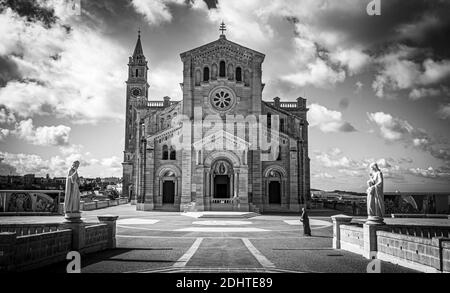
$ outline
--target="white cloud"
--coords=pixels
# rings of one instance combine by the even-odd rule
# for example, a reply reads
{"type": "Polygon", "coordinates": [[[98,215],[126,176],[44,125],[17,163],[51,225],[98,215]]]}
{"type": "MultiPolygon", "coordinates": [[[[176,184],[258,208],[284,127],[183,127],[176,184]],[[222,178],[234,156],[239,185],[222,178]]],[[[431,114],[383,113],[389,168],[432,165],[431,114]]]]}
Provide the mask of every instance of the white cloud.
{"type": "Polygon", "coordinates": [[[368,113],[369,120],[376,123],[380,130],[380,132],[383,138],[390,141],[401,140],[407,135],[411,133],[414,129],[408,122],[394,117],[392,115],[381,112],[375,113],[368,113]]]}
{"type": "Polygon", "coordinates": [[[409,95],[409,98],[413,100],[418,100],[422,98],[429,97],[437,96],[441,94],[441,90],[440,89],[428,88],[416,88],[412,90],[409,95]]]}
{"type": "Polygon", "coordinates": [[[0,15],[0,33],[2,40],[0,47],[0,55],[7,55],[17,65],[19,72],[22,77],[21,81],[9,81],[5,87],[0,88],[0,103],[19,116],[27,118],[37,115],[53,114],[57,117],[73,118],[73,123],[92,123],[107,119],[123,119],[123,82],[126,78],[126,73],[123,69],[123,61],[126,55],[122,47],[104,37],[101,30],[94,30],[81,24],[74,25],[69,33],[59,22],[48,29],[39,22],[29,22],[9,9],[5,9],[0,15]]]}
{"type": "Polygon", "coordinates": [[[146,21],[151,25],[158,25],[164,22],[170,22],[172,19],[172,15],[169,9],[168,4],[182,4],[186,2],[183,0],[150,0],[152,1],[144,0],[132,0],[131,3],[133,7],[134,7],[136,11],[144,16],[146,21]]]}
{"type": "Polygon", "coordinates": [[[62,125],[54,126],[41,126],[36,128],[34,127],[32,119],[28,119],[19,122],[16,126],[16,128],[13,133],[26,141],[36,145],[47,146],[63,146],[68,144],[71,128],[67,126],[62,125]]]}
{"type": "Polygon", "coordinates": [[[354,49],[340,49],[330,54],[330,58],[335,62],[339,62],[342,66],[346,66],[350,75],[354,75],[359,73],[370,63],[371,59],[369,55],[365,53],[360,50],[354,49]]]}
{"type": "Polygon", "coordinates": [[[34,154],[26,154],[22,153],[16,154],[0,151],[0,158],[3,158],[3,163],[16,169],[18,174],[22,175],[27,174],[35,174],[38,176],[44,176],[48,174],[52,177],[66,176],[67,171],[75,160],[80,160],[80,176],[89,177],[95,177],[120,176],[122,169],[117,167],[120,160],[116,157],[97,159],[89,159],[79,153],[74,153],[69,155],[61,156],[58,155],[45,159],[38,155],[34,154]]]}
{"type": "Polygon", "coordinates": [[[5,138],[9,136],[10,132],[10,130],[8,129],[0,128],[0,141],[4,140],[5,138]]]}
{"type": "Polygon", "coordinates": [[[427,178],[437,179],[439,178],[450,179],[450,174],[449,170],[445,171],[431,167],[430,167],[426,169],[418,168],[411,168],[408,170],[410,174],[420,177],[427,178]]]}
{"type": "Polygon", "coordinates": [[[0,111],[0,124],[12,124],[16,122],[16,119],[14,114],[4,108],[1,108],[0,111]]]}
{"type": "Polygon", "coordinates": [[[313,85],[317,87],[326,87],[330,85],[334,85],[339,82],[343,82],[346,76],[345,71],[341,70],[335,70],[324,61],[324,60],[317,58],[314,63],[310,63],[306,65],[307,68],[303,70],[293,74],[289,74],[280,78],[285,81],[286,81],[301,87],[308,85],[313,85]]]}
{"type": "Polygon", "coordinates": [[[417,89],[421,86],[427,86],[439,83],[450,77],[450,60],[435,61],[429,58],[420,63],[415,62],[414,58],[418,51],[417,49],[401,45],[392,52],[389,52],[382,56],[375,61],[380,64],[381,68],[374,81],[372,87],[378,97],[383,98],[386,94],[386,89],[391,91],[411,89],[410,99],[418,99],[424,96],[437,95],[435,90],[417,89]]]}
{"type": "Polygon", "coordinates": [[[313,176],[314,178],[323,179],[333,179],[336,177],[330,174],[325,172],[326,173],[322,173],[314,174],[313,176]]]}
{"type": "Polygon", "coordinates": [[[330,110],[325,107],[318,104],[311,104],[309,107],[308,118],[311,127],[318,127],[322,131],[327,133],[330,132],[352,132],[356,130],[351,124],[343,120],[341,112],[337,111],[330,110]]]}
{"type": "Polygon", "coordinates": [[[441,105],[439,111],[438,110],[438,115],[443,119],[450,119],[450,104],[445,104],[447,105],[441,105]]]}

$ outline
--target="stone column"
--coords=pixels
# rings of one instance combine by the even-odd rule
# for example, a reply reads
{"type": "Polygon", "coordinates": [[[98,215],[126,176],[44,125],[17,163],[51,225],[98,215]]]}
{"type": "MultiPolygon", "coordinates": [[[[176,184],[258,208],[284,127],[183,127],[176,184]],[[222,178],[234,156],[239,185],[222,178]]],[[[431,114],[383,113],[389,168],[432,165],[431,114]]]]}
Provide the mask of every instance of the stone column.
{"type": "Polygon", "coordinates": [[[116,248],[116,222],[118,218],[118,216],[108,215],[104,215],[102,216],[98,216],[98,220],[102,223],[107,224],[108,228],[108,240],[107,247],[108,249],[112,249],[116,248]]]}
{"type": "Polygon", "coordinates": [[[363,255],[365,258],[370,259],[372,258],[372,255],[376,256],[377,250],[377,237],[376,232],[381,229],[384,225],[383,223],[377,222],[367,221],[367,222],[363,224],[363,243],[364,241],[363,255]]]}
{"type": "Polygon", "coordinates": [[[336,215],[331,217],[333,222],[333,248],[336,249],[340,249],[340,225],[351,223],[352,217],[344,215],[340,214],[342,215],[336,215]]]}
{"type": "Polygon", "coordinates": [[[81,250],[84,248],[85,244],[86,224],[80,220],[79,222],[73,222],[67,221],[62,223],[61,226],[64,229],[68,229],[72,230],[72,250],[77,251],[81,253],[81,250]]]}

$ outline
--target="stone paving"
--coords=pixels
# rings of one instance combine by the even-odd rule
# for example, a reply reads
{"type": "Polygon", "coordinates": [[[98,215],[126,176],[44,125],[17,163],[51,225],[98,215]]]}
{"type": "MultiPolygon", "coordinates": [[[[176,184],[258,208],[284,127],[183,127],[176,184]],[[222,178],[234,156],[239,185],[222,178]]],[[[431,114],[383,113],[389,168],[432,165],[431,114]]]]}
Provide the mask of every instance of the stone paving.
{"type": "MultiPolygon", "coordinates": [[[[330,217],[317,215],[322,213],[313,212],[311,218],[312,237],[302,236],[302,227],[296,215],[263,215],[245,219],[229,219],[193,217],[186,213],[168,212],[150,212],[136,211],[135,206],[124,205],[86,212],[81,215],[85,221],[95,221],[98,215],[112,214],[120,216],[117,225],[117,249],[82,256],[82,272],[88,273],[101,272],[109,273],[124,272],[134,273],[167,272],[295,272],[364,273],[370,261],[359,255],[332,248],[332,229],[330,217]]],[[[0,217],[0,222],[58,222],[64,220],[60,215],[51,217],[0,217]]],[[[410,273],[415,271],[382,261],[382,272],[395,273],[410,273]]],[[[65,263],[59,263],[39,270],[53,272],[65,272],[65,263]]],[[[438,220],[438,224],[449,225],[449,221],[438,220]]],[[[395,219],[397,223],[402,219],[395,219]]]]}

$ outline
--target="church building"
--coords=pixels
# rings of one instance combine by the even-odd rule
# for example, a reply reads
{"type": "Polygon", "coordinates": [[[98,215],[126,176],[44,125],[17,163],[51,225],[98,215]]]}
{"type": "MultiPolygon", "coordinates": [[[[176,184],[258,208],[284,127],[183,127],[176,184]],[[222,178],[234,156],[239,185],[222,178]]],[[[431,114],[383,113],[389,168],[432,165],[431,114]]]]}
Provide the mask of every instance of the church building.
{"type": "Polygon", "coordinates": [[[174,101],[168,96],[159,101],[149,100],[148,65],[142,46],[140,32],[133,55],[129,59],[126,86],[126,121],[123,172],[123,192],[139,210],[196,211],[298,212],[310,201],[310,162],[308,154],[308,129],[306,99],[300,97],[292,102],[281,101],[277,96],[268,102],[262,98],[265,85],[262,80],[262,65],[265,58],[264,54],[235,43],[227,39],[224,33],[225,27],[221,24],[222,33],[217,40],[180,54],[183,64],[182,101],[174,101]]]}

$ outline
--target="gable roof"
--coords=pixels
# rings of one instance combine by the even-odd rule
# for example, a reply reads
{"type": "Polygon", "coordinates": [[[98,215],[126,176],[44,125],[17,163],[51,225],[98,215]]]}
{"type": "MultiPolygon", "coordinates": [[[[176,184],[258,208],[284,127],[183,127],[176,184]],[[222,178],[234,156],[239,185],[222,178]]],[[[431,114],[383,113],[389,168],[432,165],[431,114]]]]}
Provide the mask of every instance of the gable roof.
{"type": "Polygon", "coordinates": [[[198,47],[184,52],[180,54],[181,58],[183,58],[188,55],[190,54],[197,53],[195,52],[203,53],[209,49],[207,48],[211,48],[218,44],[221,45],[230,45],[234,47],[238,48],[252,54],[260,57],[264,59],[265,55],[265,54],[241,45],[234,42],[230,41],[223,35],[218,39],[214,41],[198,47]]]}

